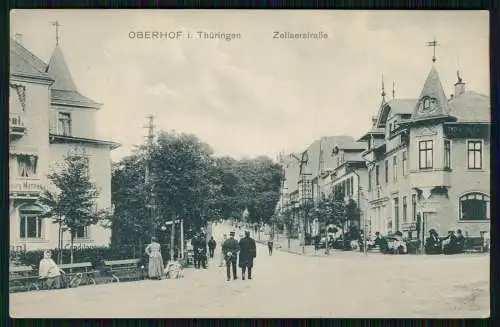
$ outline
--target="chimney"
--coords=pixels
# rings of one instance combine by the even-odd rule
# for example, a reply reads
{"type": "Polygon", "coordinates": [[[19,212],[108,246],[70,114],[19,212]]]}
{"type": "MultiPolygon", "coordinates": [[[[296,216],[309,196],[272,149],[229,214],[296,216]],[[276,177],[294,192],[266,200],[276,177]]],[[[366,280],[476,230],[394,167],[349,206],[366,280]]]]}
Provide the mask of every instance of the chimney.
{"type": "Polygon", "coordinates": [[[23,34],[19,33],[17,33],[16,32],[15,37],[16,42],[22,45],[23,45],[23,34]]]}
{"type": "Polygon", "coordinates": [[[454,95],[455,97],[459,97],[461,95],[465,92],[465,84],[460,76],[459,71],[457,71],[457,81],[454,85],[455,89],[454,95]]]}

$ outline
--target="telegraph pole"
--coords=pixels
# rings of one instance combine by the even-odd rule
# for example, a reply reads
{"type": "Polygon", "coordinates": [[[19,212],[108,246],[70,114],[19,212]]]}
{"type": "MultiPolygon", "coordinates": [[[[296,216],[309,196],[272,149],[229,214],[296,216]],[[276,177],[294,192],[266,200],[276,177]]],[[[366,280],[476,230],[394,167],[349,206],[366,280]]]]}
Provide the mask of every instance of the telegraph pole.
{"type": "Polygon", "coordinates": [[[148,120],[148,124],[143,128],[147,128],[147,137],[146,152],[146,165],[145,182],[148,193],[148,202],[149,224],[149,230],[151,237],[156,236],[156,231],[154,222],[154,218],[156,213],[156,209],[152,174],[152,160],[151,155],[154,138],[155,129],[154,120],[154,116],[151,115],[146,117],[148,120]]]}

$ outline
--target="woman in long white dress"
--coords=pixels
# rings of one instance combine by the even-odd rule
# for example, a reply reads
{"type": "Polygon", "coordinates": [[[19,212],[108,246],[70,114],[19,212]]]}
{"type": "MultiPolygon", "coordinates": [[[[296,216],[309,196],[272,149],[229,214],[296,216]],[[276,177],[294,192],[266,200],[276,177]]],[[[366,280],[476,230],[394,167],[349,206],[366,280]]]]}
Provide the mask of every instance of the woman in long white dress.
{"type": "Polygon", "coordinates": [[[150,244],[146,247],[145,252],[149,257],[148,274],[149,278],[154,279],[160,279],[162,275],[164,270],[163,261],[161,253],[161,248],[160,244],[156,242],[156,238],[153,237],[150,244]]]}

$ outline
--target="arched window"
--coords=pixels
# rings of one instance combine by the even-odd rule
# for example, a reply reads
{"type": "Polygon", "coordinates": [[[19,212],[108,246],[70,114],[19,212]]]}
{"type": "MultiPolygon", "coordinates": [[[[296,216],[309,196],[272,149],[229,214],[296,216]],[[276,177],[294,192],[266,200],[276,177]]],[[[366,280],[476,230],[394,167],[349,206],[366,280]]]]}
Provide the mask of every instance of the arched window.
{"type": "Polygon", "coordinates": [[[490,201],[489,196],[482,193],[475,192],[471,192],[460,197],[459,202],[459,210],[460,220],[490,220],[490,201]]]}

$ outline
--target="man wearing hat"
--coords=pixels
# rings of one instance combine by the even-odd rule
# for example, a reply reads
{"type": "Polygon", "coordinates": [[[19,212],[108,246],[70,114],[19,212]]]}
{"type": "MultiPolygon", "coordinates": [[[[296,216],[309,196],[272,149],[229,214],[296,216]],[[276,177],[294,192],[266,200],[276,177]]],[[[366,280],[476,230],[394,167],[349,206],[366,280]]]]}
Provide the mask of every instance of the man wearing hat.
{"type": "Polygon", "coordinates": [[[235,232],[231,230],[230,234],[230,238],[225,241],[222,245],[222,253],[225,258],[227,275],[227,279],[229,282],[231,275],[231,266],[232,268],[233,278],[235,281],[238,277],[237,276],[236,261],[237,263],[237,255],[239,251],[239,243],[235,239],[235,232]]]}
{"type": "Polygon", "coordinates": [[[256,244],[254,240],[250,236],[250,232],[245,230],[245,237],[241,238],[239,242],[240,251],[239,256],[239,265],[242,271],[242,279],[245,280],[245,273],[248,267],[248,279],[252,279],[252,274],[253,260],[256,256],[256,244]]]}

